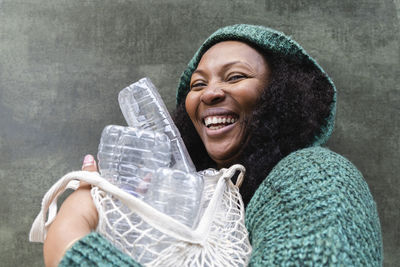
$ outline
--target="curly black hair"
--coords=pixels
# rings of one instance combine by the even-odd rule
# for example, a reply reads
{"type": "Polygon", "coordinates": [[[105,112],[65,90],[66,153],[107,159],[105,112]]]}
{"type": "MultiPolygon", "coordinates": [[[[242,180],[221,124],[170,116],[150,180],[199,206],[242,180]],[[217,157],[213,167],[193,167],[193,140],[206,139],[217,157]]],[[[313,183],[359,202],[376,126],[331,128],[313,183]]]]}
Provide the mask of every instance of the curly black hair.
{"type": "MultiPolygon", "coordinates": [[[[261,95],[257,107],[253,112],[247,133],[251,133],[237,162],[245,166],[246,170],[246,176],[240,190],[245,206],[249,202],[259,185],[264,180],[275,165],[284,157],[294,151],[312,145],[316,137],[320,135],[322,127],[326,125],[333,99],[334,91],[325,74],[320,71],[315,65],[309,62],[263,51],[262,53],[265,57],[271,70],[270,82],[261,95]]],[[[186,111],[184,101],[181,102],[173,114],[174,121],[180,131],[189,153],[197,169],[216,168],[216,164],[209,156],[186,111]]]]}

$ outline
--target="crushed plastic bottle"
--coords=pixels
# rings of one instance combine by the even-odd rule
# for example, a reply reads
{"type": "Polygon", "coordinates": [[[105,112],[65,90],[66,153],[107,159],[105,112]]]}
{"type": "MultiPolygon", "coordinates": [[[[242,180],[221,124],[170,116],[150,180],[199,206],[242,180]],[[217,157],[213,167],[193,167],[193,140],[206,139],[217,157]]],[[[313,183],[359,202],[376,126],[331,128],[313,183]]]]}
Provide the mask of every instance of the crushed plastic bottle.
{"type": "Polygon", "coordinates": [[[198,217],[204,183],[202,177],[196,173],[187,173],[183,171],[170,169],[171,168],[159,168],[154,175],[148,191],[143,200],[155,208],[160,211],[171,216],[171,217],[192,228],[196,226],[199,218],[198,217]]]}
{"type": "Polygon", "coordinates": [[[159,167],[166,167],[170,165],[171,151],[169,138],[165,134],[157,132],[130,127],[126,127],[114,125],[110,125],[105,127],[102,133],[98,151],[99,170],[101,175],[112,183],[141,199],[143,198],[153,174],[159,167]]]}
{"type": "Polygon", "coordinates": [[[195,172],[196,170],[191,160],[180,134],[171,117],[163,101],[156,88],[148,78],[142,78],[137,82],[123,89],[119,94],[118,99],[121,110],[129,126],[161,132],[165,133],[171,141],[172,158],[170,168],[179,169],[188,172],[195,172]]]}
{"type": "MultiPolygon", "coordinates": [[[[130,127],[119,126],[115,125],[110,125],[105,127],[102,133],[98,150],[98,165],[101,176],[122,189],[138,198],[143,200],[145,195],[152,180],[152,177],[158,168],[169,166],[171,158],[171,153],[170,140],[165,134],[157,132],[130,127]]],[[[106,231],[113,237],[111,241],[120,249],[132,249],[128,247],[140,236],[137,232],[131,230],[130,224],[139,224],[141,219],[134,213],[129,216],[130,223],[126,221],[127,219],[122,217],[119,212],[130,213],[129,209],[125,206],[117,199],[113,197],[113,204],[106,207],[109,210],[114,211],[108,213],[107,218],[112,228],[107,227],[106,231]],[[121,238],[123,234],[128,242],[121,238]],[[115,210],[117,206],[121,212],[115,210]]],[[[152,228],[146,223],[141,224],[149,230],[152,228]]],[[[145,261],[151,260],[151,257],[146,258],[142,257],[145,261]]]]}

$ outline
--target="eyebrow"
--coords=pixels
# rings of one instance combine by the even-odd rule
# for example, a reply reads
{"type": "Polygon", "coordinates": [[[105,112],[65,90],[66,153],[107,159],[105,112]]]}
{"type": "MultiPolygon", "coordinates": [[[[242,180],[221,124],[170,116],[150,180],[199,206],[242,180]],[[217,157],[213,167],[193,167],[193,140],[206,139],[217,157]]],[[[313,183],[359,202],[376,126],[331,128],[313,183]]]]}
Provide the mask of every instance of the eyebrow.
{"type": "MultiPolygon", "coordinates": [[[[248,63],[238,60],[236,61],[229,62],[223,65],[221,69],[222,70],[224,70],[232,66],[232,65],[239,64],[239,63],[242,64],[246,65],[250,70],[250,71],[254,72],[255,71],[248,63]]],[[[191,74],[193,75],[197,73],[202,74],[200,75],[205,75],[205,72],[202,70],[197,69],[191,74]]]]}

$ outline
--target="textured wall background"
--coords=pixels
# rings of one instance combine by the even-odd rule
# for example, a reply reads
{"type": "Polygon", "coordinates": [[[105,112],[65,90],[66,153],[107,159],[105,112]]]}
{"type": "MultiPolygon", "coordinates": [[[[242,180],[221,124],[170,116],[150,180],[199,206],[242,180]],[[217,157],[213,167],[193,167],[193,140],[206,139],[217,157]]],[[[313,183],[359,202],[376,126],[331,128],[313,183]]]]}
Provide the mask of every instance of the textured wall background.
{"type": "Polygon", "coordinates": [[[85,153],[96,153],[101,131],[106,124],[124,124],[117,102],[117,94],[122,88],[144,76],[149,76],[159,89],[169,108],[173,109],[176,84],[182,70],[202,41],[212,32],[221,26],[236,23],[263,24],[285,32],[299,42],[330,74],[338,88],[338,112],[336,128],[329,145],[331,149],[349,158],[363,173],[377,202],[383,231],[386,266],[393,266],[400,261],[400,187],[399,172],[400,126],[398,117],[400,112],[400,71],[399,30],[400,0],[345,0],[341,1],[295,0],[234,0],[200,1],[166,0],[162,1],[134,0],[97,1],[88,0],[0,0],[0,228],[0,261],[2,266],[43,266],[41,244],[28,243],[28,231],[38,211],[42,196],[53,183],[66,172],[79,169],[85,153]]]}

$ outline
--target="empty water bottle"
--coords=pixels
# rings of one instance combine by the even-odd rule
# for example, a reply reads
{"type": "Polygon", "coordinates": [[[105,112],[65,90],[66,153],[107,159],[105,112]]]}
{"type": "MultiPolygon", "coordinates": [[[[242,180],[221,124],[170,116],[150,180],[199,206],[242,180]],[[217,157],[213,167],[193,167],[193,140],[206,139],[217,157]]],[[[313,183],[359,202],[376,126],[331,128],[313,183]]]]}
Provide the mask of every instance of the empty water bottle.
{"type": "Polygon", "coordinates": [[[171,153],[170,142],[167,136],[161,133],[130,127],[111,125],[104,128],[102,133],[98,151],[99,171],[103,177],[119,187],[141,199],[142,199],[154,172],[160,167],[167,167],[170,163],[171,153]]]}
{"type": "MultiPolygon", "coordinates": [[[[138,198],[143,199],[147,191],[153,175],[158,168],[169,166],[171,157],[170,140],[165,134],[157,132],[130,127],[126,127],[114,125],[110,125],[105,127],[102,133],[98,151],[99,171],[104,178],[138,198]]],[[[107,232],[112,238],[113,244],[122,249],[129,249],[129,247],[138,237],[138,232],[132,231],[131,226],[140,222],[140,218],[132,212],[118,200],[114,198],[106,208],[108,210],[107,217],[111,227],[107,227],[107,232]],[[125,214],[130,214],[128,218],[121,216],[121,212],[125,214]],[[125,235],[125,239],[120,237],[125,235]]],[[[149,225],[143,223],[143,226],[151,230],[149,225]]]]}
{"type": "Polygon", "coordinates": [[[195,172],[195,168],[192,162],[185,146],[179,132],[174,123],[163,101],[156,88],[148,78],[142,78],[141,80],[123,89],[119,94],[118,98],[121,110],[129,126],[152,130],[165,133],[171,141],[171,147],[172,157],[170,167],[188,172],[195,172]]]}
{"type": "Polygon", "coordinates": [[[155,208],[160,211],[171,216],[171,217],[192,228],[196,226],[199,218],[198,218],[204,184],[202,177],[196,173],[188,173],[183,171],[166,168],[159,168],[155,173],[153,177],[148,191],[145,196],[144,201],[148,203],[155,208]]]}

